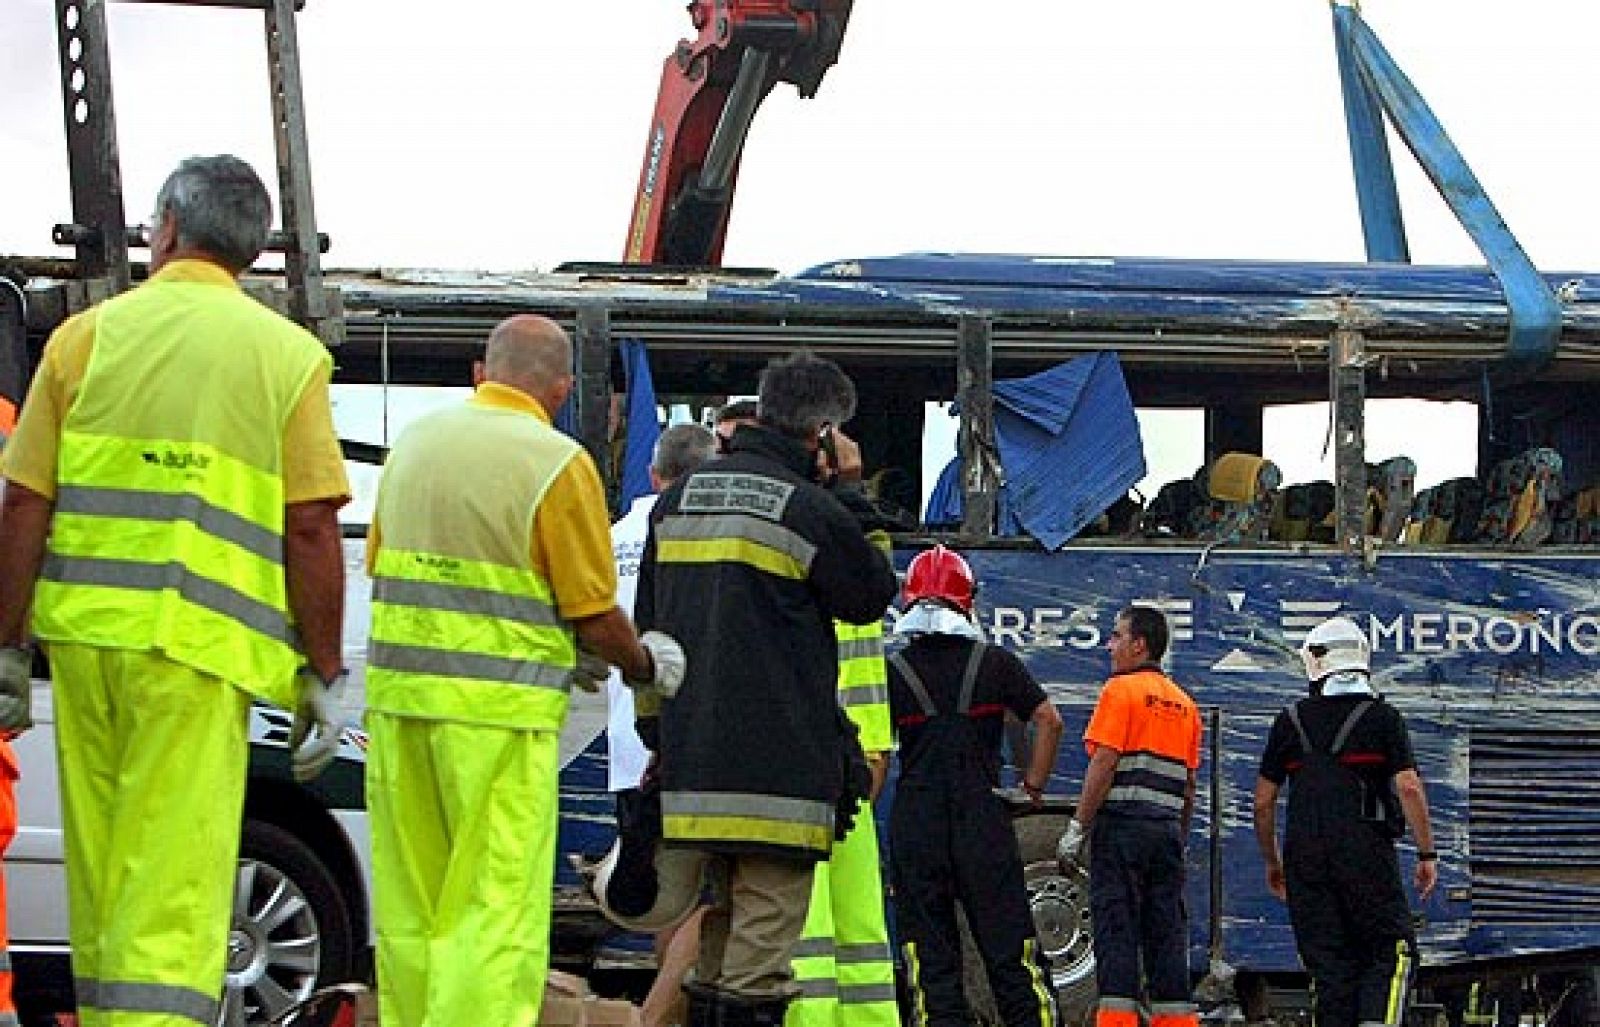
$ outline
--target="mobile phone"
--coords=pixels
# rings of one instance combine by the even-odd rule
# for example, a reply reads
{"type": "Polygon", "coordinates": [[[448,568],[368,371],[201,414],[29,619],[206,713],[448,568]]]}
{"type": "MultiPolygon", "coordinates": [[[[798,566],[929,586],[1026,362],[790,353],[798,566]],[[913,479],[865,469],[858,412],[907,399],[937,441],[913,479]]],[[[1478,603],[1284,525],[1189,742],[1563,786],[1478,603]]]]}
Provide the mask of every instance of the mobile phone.
{"type": "Polygon", "coordinates": [[[832,425],[825,422],[821,428],[818,435],[819,447],[824,455],[827,467],[836,474],[839,466],[832,425]]]}

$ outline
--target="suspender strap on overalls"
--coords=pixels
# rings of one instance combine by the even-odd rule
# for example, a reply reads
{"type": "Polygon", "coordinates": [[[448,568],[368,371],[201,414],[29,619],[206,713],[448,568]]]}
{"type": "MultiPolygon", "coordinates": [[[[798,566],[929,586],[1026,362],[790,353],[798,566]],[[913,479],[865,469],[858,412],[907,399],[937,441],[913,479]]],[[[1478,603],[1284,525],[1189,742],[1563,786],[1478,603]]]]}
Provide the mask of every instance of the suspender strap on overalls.
{"type": "MultiPolygon", "coordinates": [[[[900,673],[925,715],[931,718],[940,715],[924,682],[900,652],[889,655],[888,660],[900,673]]],[[[986,644],[979,641],[973,645],[964,670],[957,708],[953,713],[963,717],[969,711],[986,644]]]]}

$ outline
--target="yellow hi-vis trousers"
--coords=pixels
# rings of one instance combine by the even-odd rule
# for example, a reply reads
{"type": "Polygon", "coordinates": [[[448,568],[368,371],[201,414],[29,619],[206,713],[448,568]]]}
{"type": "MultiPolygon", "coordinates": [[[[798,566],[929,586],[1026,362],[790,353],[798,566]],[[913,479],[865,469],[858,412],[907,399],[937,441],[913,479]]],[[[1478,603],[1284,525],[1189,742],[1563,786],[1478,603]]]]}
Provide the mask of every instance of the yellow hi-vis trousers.
{"type": "Polygon", "coordinates": [[[835,844],[829,861],[817,865],[807,922],[793,956],[793,971],[800,993],[785,1012],[785,1027],[898,1027],[900,1020],[896,1001],[893,961],[885,917],[885,895],[881,875],[876,828],[870,806],[863,805],[853,827],[844,840],[835,844]]]}
{"type": "Polygon", "coordinates": [[[466,1024],[529,1027],[538,1021],[547,972],[557,814],[558,733],[427,720],[368,711],[366,722],[370,737],[365,779],[371,830],[380,1007],[384,1027],[454,1027],[466,1024]]]}
{"type": "Polygon", "coordinates": [[[69,899],[71,955],[79,1022],[84,1027],[184,1027],[215,1024],[225,967],[248,755],[248,695],[223,681],[151,653],[52,642],[48,648],[54,676],[54,703],[69,899]]]}

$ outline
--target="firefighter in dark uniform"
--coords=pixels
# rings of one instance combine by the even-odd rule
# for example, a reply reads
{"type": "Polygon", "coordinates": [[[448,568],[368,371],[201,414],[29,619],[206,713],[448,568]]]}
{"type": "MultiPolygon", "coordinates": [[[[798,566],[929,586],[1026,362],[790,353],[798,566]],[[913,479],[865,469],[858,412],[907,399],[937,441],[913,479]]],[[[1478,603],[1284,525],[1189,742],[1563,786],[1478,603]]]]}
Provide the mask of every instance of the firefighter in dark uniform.
{"type": "Polygon", "coordinates": [[[1408,824],[1418,848],[1414,884],[1424,900],[1437,882],[1437,864],[1423,784],[1418,774],[1404,720],[1370,686],[1368,637],[1351,621],[1338,616],[1311,630],[1300,650],[1313,694],[1277,715],[1262,758],[1254,799],[1255,826],[1270,891],[1287,902],[1299,954],[1312,980],[1317,1027],[1397,1027],[1402,1023],[1416,956],[1410,914],[1394,843],[1408,824]],[[1283,857],[1279,857],[1275,818],[1277,797],[1286,779],[1291,782],[1283,857]]]}
{"type": "Polygon", "coordinates": [[[1164,614],[1152,607],[1133,604],[1120,612],[1107,645],[1112,667],[1083,738],[1091,758],[1075,813],[1059,843],[1058,856],[1064,864],[1081,861],[1084,844],[1090,842],[1090,894],[1098,993],[1096,1027],[1138,1027],[1141,990],[1149,995],[1149,1027],[1196,1027],[1198,1019],[1191,995],[1187,958],[1187,934],[1182,900],[1185,874],[1184,845],[1191,817],[1202,727],[1194,701],[1159,669],[1166,651],[1169,632],[1164,614]]]}
{"type": "Polygon", "coordinates": [[[914,558],[908,570],[904,598],[908,608],[895,628],[910,644],[889,658],[890,704],[899,744],[900,771],[891,815],[889,841],[895,924],[912,992],[913,1023],[935,1027],[972,1022],[962,991],[962,949],[954,905],[960,902],[984,965],[1001,1019],[1009,1027],[1049,1027],[1058,1021],[1047,959],[1040,950],[1025,891],[1022,861],[1008,810],[994,790],[998,785],[1005,712],[1012,712],[1037,732],[1022,786],[1037,805],[1048,780],[1063,729],[1058,712],[1016,656],[986,643],[971,617],[975,581],[961,556],[939,546],[914,558]]]}
{"type": "Polygon", "coordinates": [[[898,585],[888,558],[867,539],[853,488],[861,471],[859,448],[837,428],[855,412],[855,387],[835,364],[803,352],[768,365],[760,378],[758,423],[737,428],[727,456],[704,465],[663,493],[654,510],[634,607],[638,624],[679,632],[688,670],[681,688],[656,711],[649,695],[635,695],[643,739],[658,754],[663,844],[707,854],[715,902],[704,919],[696,980],[688,987],[690,1027],[778,1027],[797,989],[791,975],[792,952],[805,924],[816,862],[826,860],[871,788],[871,777],[852,725],[839,707],[835,620],[862,625],[881,621],[898,585]]]}

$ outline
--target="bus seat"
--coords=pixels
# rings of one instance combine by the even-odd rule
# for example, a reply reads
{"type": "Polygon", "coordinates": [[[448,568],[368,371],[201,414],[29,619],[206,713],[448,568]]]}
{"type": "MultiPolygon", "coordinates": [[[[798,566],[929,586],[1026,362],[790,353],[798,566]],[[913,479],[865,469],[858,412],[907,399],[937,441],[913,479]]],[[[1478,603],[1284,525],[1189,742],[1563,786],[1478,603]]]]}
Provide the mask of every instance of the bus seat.
{"type": "Polygon", "coordinates": [[[1226,453],[1217,457],[1201,476],[1206,502],[1197,508],[1194,520],[1195,536],[1204,540],[1224,542],[1264,540],[1271,522],[1274,491],[1281,485],[1281,471],[1272,462],[1257,455],[1242,453],[1226,453]]]}
{"type": "Polygon", "coordinates": [[[1485,494],[1483,485],[1475,477],[1461,477],[1447,481],[1436,487],[1436,497],[1431,516],[1438,518],[1437,537],[1428,540],[1439,544],[1462,544],[1473,540],[1482,515],[1485,494]]]}
{"type": "Polygon", "coordinates": [[[1406,456],[1398,456],[1367,467],[1368,493],[1366,533],[1388,542],[1398,541],[1412,512],[1416,474],[1416,463],[1406,456]]]}
{"type": "Polygon", "coordinates": [[[1327,521],[1334,508],[1335,487],[1331,481],[1315,481],[1286,486],[1278,492],[1279,500],[1274,506],[1271,538],[1282,541],[1313,541],[1326,542],[1332,540],[1331,526],[1327,521]]]}
{"type": "Polygon", "coordinates": [[[1145,508],[1141,498],[1129,493],[1116,501],[1081,530],[1078,537],[1126,537],[1137,533],[1140,529],[1145,508]]]}
{"type": "Polygon", "coordinates": [[[1139,534],[1147,537],[1192,538],[1192,514],[1202,499],[1196,482],[1197,475],[1165,483],[1146,506],[1138,520],[1139,534]]]}
{"type": "Polygon", "coordinates": [[[1554,508],[1562,493],[1562,458],[1552,448],[1538,447],[1499,463],[1491,470],[1485,490],[1484,507],[1477,531],[1479,541],[1522,546],[1535,546],[1549,539],[1554,528],[1554,508]]]}
{"type": "Polygon", "coordinates": [[[1574,545],[1600,544],[1600,481],[1575,491],[1564,497],[1556,504],[1551,541],[1561,544],[1574,545]]]}
{"type": "Polygon", "coordinates": [[[1424,544],[1423,536],[1435,498],[1435,488],[1417,490],[1413,498],[1410,513],[1403,529],[1402,538],[1406,545],[1424,544]]]}

